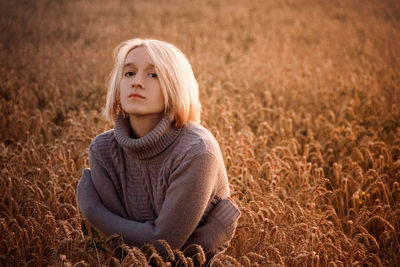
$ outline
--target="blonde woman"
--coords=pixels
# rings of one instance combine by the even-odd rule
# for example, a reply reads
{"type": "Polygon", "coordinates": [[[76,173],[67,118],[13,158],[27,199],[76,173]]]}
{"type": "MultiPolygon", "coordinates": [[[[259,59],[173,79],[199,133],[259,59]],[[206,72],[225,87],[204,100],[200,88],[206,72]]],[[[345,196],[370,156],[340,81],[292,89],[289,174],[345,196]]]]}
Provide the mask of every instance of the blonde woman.
{"type": "Polygon", "coordinates": [[[93,140],[89,148],[89,157],[90,169],[85,169],[77,188],[77,200],[83,216],[96,228],[108,236],[119,232],[127,244],[140,247],[147,243],[155,245],[161,255],[166,257],[167,253],[157,241],[162,239],[167,241],[173,249],[185,250],[186,256],[192,256],[195,250],[193,244],[198,244],[202,246],[208,258],[225,250],[233,236],[240,213],[230,197],[229,185],[223,160],[219,146],[212,134],[199,124],[201,107],[198,95],[198,86],[190,64],[181,51],[171,44],[155,40],[132,39],[124,42],[117,47],[115,57],[115,66],[112,72],[105,109],[105,116],[115,124],[114,128],[99,135],[93,140]]]}

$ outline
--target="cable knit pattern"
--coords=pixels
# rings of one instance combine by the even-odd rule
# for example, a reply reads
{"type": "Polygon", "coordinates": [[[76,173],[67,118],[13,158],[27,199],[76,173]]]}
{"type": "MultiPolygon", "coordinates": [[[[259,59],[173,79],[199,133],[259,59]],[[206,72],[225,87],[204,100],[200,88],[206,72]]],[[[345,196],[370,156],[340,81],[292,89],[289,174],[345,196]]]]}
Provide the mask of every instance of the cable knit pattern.
{"type": "MultiPolygon", "coordinates": [[[[128,244],[139,246],[150,242],[158,247],[156,240],[164,239],[175,249],[184,249],[192,244],[200,244],[209,256],[225,250],[233,236],[240,213],[236,206],[226,198],[230,195],[228,181],[222,156],[217,142],[210,132],[197,123],[189,123],[181,128],[173,128],[168,118],[164,117],[152,131],[145,136],[137,139],[132,137],[129,121],[120,116],[115,123],[115,129],[102,133],[94,139],[89,148],[89,156],[90,170],[85,168],[77,189],[77,201],[84,217],[98,229],[108,235],[120,233],[128,244]]],[[[188,249],[186,254],[196,253],[188,249]]]]}

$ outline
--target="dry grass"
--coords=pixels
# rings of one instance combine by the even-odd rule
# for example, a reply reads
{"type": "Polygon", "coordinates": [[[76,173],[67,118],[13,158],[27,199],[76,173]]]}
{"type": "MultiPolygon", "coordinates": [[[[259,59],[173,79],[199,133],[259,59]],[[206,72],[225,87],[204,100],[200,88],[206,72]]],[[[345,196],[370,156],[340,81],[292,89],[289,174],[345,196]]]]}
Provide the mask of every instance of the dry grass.
{"type": "MultiPolygon", "coordinates": [[[[125,246],[117,236],[106,239],[84,224],[75,201],[75,188],[83,168],[88,166],[87,149],[92,138],[110,126],[98,115],[105,101],[108,74],[112,67],[112,50],[119,42],[134,37],[149,37],[170,41],[182,49],[192,63],[201,88],[201,99],[204,107],[203,122],[217,137],[225,158],[233,195],[243,214],[228,252],[213,259],[213,265],[278,266],[375,266],[400,264],[400,48],[400,5],[398,1],[319,1],[313,0],[241,1],[213,0],[133,1],[26,1],[19,0],[0,2],[0,59],[1,65],[0,86],[0,160],[1,168],[0,191],[0,265],[9,266],[87,266],[123,266],[146,264],[151,258],[162,266],[162,260],[151,246],[139,248],[125,246]]],[[[171,258],[191,266],[194,260],[183,258],[181,252],[171,251],[171,258]]]]}

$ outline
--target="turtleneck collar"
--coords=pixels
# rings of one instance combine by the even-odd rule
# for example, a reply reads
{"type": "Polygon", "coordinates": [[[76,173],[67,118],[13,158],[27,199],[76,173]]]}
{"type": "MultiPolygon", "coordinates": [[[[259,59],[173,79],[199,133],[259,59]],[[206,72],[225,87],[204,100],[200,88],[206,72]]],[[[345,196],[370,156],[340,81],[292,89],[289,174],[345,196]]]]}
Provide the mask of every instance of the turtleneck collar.
{"type": "Polygon", "coordinates": [[[117,141],[129,154],[140,159],[144,159],[153,157],[165,150],[176,138],[179,134],[182,128],[176,128],[172,127],[170,122],[167,116],[164,116],[152,131],[146,135],[142,137],[137,139],[130,137],[131,127],[128,119],[126,119],[121,115],[119,115],[115,123],[115,127],[114,134],[117,141]]]}

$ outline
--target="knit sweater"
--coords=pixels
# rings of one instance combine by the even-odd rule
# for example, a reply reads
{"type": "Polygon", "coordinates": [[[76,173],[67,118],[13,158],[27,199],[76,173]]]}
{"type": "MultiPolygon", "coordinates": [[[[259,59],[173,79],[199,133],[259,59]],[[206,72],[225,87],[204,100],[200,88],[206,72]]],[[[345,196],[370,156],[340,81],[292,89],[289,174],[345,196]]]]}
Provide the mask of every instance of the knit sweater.
{"type": "Polygon", "coordinates": [[[127,244],[141,247],[146,243],[155,245],[164,258],[167,254],[156,240],[165,239],[173,249],[186,249],[186,255],[191,256],[194,252],[192,244],[198,244],[202,246],[207,255],[211,256],[226,249],[233,235],[240,212],[228,198],[230,194],[228,181],[222,155],[217,142],[210,132],[197,123],[191,122],[180,128],[172,127],[170,122],[165,116],[152,131],[143,137],[135,139],[128,120],[120,116],[116,119],[115,128],[98,135],[92,142],[89,148],[89,159],[90,169],[85,169],[77,188],[77,200],[83,216],[94,226],[107,235],[119,233],[127,244]]]}

